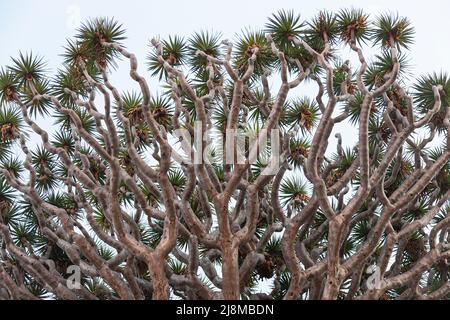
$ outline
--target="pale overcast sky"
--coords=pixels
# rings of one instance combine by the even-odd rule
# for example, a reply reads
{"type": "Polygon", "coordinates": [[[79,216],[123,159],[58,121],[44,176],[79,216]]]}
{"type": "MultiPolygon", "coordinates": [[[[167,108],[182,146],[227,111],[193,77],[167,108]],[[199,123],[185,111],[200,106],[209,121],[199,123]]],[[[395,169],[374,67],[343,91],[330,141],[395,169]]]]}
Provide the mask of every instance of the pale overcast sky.
{"type": "MultiPolygon", "coordinates": [[[[44,57],[48,64],[48,68],[53,72],[60,66],[62,47],[65,43],[65,39],[74,35],[78,22],[76,18],[78,12],[82,22],[85,18],[103,16],[114,17],[127,28],[125,46],[137,54],[140,62],[140,72],[145,73],[143,65],[149,49],[148,44],[151,38],[158,35],[163,38],[170,34],[189,36],[192,32],[203,29],[220,31],[225,38],[232,38],[245,27],[263,27],[270,15],[280,9],[292,9],[301,14],[303,18],[309,19],[322,9],[336,10],[347,7],[361,8],[373,15],[391,11],[410,18],[416,30],[416,38],[409,54],[413,75],[419,75],[434,71],[450,71],[450,61],[448,54],[450,47],[450,37],[448,32],[450,25],[450,1],[444,0],[411,1],[405,0],[347,0],[339,1],[313,0],[309,1],[295,0],[258,1],[236,0],[214,1],[210,0],[186,1],[172,0],[168,1],[98,0],[60,0],[56,1],[44,0],[35,1],[29,0],[18,0],[10,1],[0,0],[0,19],[1,23],[0,34],[1,43],[0,56],[0,67],[9,64],[11,56],[17,56],[19,50],[25,51],[30,50],[44,57]]],[[[113,79],[120,88],[126,89],[133,82],[128,78],[128,70],[124,68],[113,79]]],[[[352,136],[344,128],[339,129],[345,135],[352,136]]]]}
{"type": "Polygon", "coordinates": [[[32,50],[46,58],[52,71],[62,61],[58,55],[66,38],[74,34],[72,17],[75,8],[79,8],[81,20],[91,17],[102,16],[113,16],[127,28],[126,46],[143,58],[148,51],[148,40],[157,34],[163,37],[169,34],[188,35],[194,31],[202,29],[212,29],[222,32],[225,37],[231,38],[244,27],[249,26],[256,27],[263,26],[268,16],[280,9],[293,9],[305,18],[311,18],[318,10],[326,8],[330,10],[353,6],[365,9],[368,13],[376,14],[390,10],[410,18],[416,30],[416,42],[412,47],[414,71],[420,74],[434,70],[450,70],[450,61],[448,54],[450,47],[450,38],[448,34],[450,23],[450,1],[444,0],[411,1],[405,0],[342,0],[338,1],[315,0],[311,1],[293,0],[259,1],[237,0],[213,1],[209,0],[187,1],[172,1],[94,0],[57,0],[16,0],[12,1],[0,0],[0,19],[2,27],[0,31],[1,46],[0,53],[0,66],[10,63],[10,56],[16,56],[19,50],[32,50]]]}

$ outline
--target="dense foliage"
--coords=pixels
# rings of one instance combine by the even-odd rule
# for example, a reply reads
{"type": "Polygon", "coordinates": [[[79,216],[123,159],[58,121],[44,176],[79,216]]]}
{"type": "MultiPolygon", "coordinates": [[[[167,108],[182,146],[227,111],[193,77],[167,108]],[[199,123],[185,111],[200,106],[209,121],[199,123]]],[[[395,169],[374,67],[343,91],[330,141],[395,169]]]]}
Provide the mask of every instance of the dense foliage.
{"type": "Polygon", "coordinates": [[[431,73],[414,79],[409,71],[408,50],[414,39],[414,30],[407,18],[387,13],[372,19],[360,9],[344,9],[336,13],[323,11],[307,21],[294,12],[281,10],[271,16],[261,29],[244,30],[232,40],[223,40],[219,33],[200,31],[186,38],[176,34],[163,40],[152,39],[146,62],[138,67],[137,57],[126,49],[125,29],[109,17],[89,20],[80,27],[74,39],[69,39],[62,54],[65,62],[55,74],[50,76],[43,59],[34,53],[21,53],[0,71],[0,299],[165,299],[169,298],[198,299],[449,299],[450,219],[448,201],[450,196],[449,127],[450,78],[444,73],[431,73]],[[278,155],[270,142],[251,160],[255,146],[245,142],[242,151],[247,161],[228,163],[222,147],[229,138],[227,130],[243,130],[248,137],[261,137],[264,131],[276,130],[281,142],[278,155]],[[180,161],[180,156],[193,161],[195,150],[186,151],[182,144],[194,145],[195,132],[212,132],[207,162],[180,161]],[[134,90],[122,91],[108,77],[119,68],[128,68],[134,90]],[[358,136],[348,143],[334,127],[343,124],[358,136]],[[262,174],[273,158],[279,155],[279,165],[273,173],[262,174]],[[378,53],[367,61],[363,52],[373,46],[378,53]],[[160,88],[149,86],[158,81],[160,88]]]}

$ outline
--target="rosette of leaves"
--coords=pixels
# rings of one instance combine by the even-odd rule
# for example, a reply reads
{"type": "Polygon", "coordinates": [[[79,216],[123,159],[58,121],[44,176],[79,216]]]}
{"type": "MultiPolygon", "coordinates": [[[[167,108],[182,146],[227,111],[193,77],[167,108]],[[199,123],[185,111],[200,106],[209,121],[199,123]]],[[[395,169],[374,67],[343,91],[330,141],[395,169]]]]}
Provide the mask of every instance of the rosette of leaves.
{"type": "MultiPolygon", "coordinates": [[[[93,176],[100,184],[103,184],[106,178],[105,166],[103,162],[96,156],[96,152],[90,147],[88,147],[82,146],[80,152],[82,154],[86,155],[88,158],[89,162],[89,166],[88,170],[93,176]]],[[[75,159],[74,164],[81,168],[83,167],[83,165],[80,159],[75,159]]]]}
{"type": "MultiPolygon", "coordinates": [[[[265,31],[271,34],[273,40],[276,45],[285,55],[287,59],[287,64],[290,71],[299,71],[296,63],[291,59],[298,59],[304,68],[308,67],[311,63],[313,59],[311,55],[302,47],[297,46],[293,43],[293,39],[299,37],[303,34],[303,30],[305,23],[301,21],[300,15],[296,14],[291,10],[287,11],[281,10],[269,17],[269,21],[265,26],[265,31]]],[[[276,59],[275,65],[278,69],[280,66],[280,61],[276,59]]]]}
{"type": "Polygon", "coordinates": [[[2,68],[0,71],[0,105],[3,106],[10,102],[15,100],[18,93],[18,82],[15,74],[11,70],[2,68]]]}
{"type": "MultiPolygon", "coordinates": [[[[121,45],[125,37],[124,35],[125,31],[118,22],[111,18],[96,18],[87,21],[81,25],[76,36],[77,40],[76,45],[83,54],[81,59],[102,68],[115,65],[114,60],[120,56],[115,49],[104,46],[103,43],[114,43],[121,45]]],[[[81,56],[72,56],[77,64],[79,61],[75,60],[81,56]]]]}
{"type": "MultiPolygon", "coordinates": [[[[209,94],[210,90],[208,86],[208,81],[210,80],[210,76],[208,72],[204,71],[206,72],[198,72],[194,78],[190,81],[198,97],[199,96],[203,96],[209,94]]],[[[213,77],[212,80],[213,87],[216,87],[222,84],[223,78],[222,80],[221,75],[215,72],[213,77]]]]}
{"type": "Polygon", "coordinates": [[[325,43],[328,42],[333,45],[337,43],[339,34],[339,29],[338,24],[336,20],[336,16],[332,13],[328,11],[320,11],[312,20],[307,23],[307,27],[305,31],[306,37],[308,43],[314,46],[314,49],[323,48],[325,43]]]}
{"type": "Polygon", "coordinates": [[[31,251],[30,248],[37,243],[38,237],[35,229],[31,228],[25,223],[21,222],[11,226],[10,231],[12,240],[15,245],[31,251]]]}
{"type": "Polygon", "coordinates": [[[405,249],[403,256],[403,260],[401,266],[402,271],[404,272],[408,269],[423,256],[426,252],[425,241],[424,237],[421,232],[415,231],[408,240],[406,244],[405,249]]]}
{"type": "Polygon", "coordinates": [[[13,106],[8,106],[8,107],[0,109],[0,144],[8,146],[13,142],[18,139],[20,134],[24,132],[24,124],[21,113],[17,108],[13,108],[13,106]]]}
{"type": "Polygon", "coordinates": [[[89,62],[90,54],[88,45],[84,44],[80,44],[79,41],[68,39],[67,43],[64,47],[64,51],[61,55],[65,64],[69,67],[75,67],[81,64],[88,65],[95,65],[91,62],[89,62]]]}
{"type": "Polygon", "coordinates": [[[141,184],[140,187],[141,192],[144,194],[147,204],[151,207],[158,207],[160,200],[151,190],[147,185],[143,184],[141,184]]]}
{"type": "MultiPolygon", "coordinates": [[[[161,40],[162,50],[162,57],[166,63],[174,67],[182,66],[186,63],[187,59],[188,48],[185,41],[182,37],[175,35],[177,36],[169,36],[168,40],[161,40]]],[[[167,76],[167,72],[165,71],[163,63],[159,62],[158,56],[156,52],[153,52],[148,55],[147,60],[148,70],[150,71],[152,76],[157,76],[161,79],[167,76]]]]}
{"type": "Polygon", "coordinates": [[[305,138],[294,138],[290,140],[290,155],[288,159],[289,164],[293,165],[296,169],[300,167],[304,164],[304,160],[308,157],[310,148],[310,142],[305,138]]]}
{"type": "Polygon", "coordinates": [[[329,174],[326,178],[326,185],[329,187],[336,183],[341,178],[354,162],[356,158],[356,154],[352,148],[346,148],[344,151],[342,157],[337,154],[333,154],[332,159],[332,163],[336,163],[337,167],[331,170],[329,174]]]}
{"type": "MultiPolygon", "coordinates": [[[[143,113],[142,104],[143,102],[141,94],[135,91],[131,91],[133,92],[128,92],[124,93],[121,97],[122,101],[122,107],[121,111],[125,117],[129,119],[131,125],[133,125],[144,122],[145,118],[143,113]]],[[[117,114],[119,110],[115,109],[117,121],[119,121],[119,118],[117,114]]],[[[118,105],[115,106],[118,108],[118,105]]]]}
{"type": "Polygon", "coordinates": [[[391,177],[392,175],[395,179],[393,183],[389,186],[385,188],[385,192],[387,196],[390,196],[411,173],[413,172],[414,168],[412,162],[407,158],[405,157],[400,160],[400,164],[398,164],[398,159],[393,160],[391,164],[388,168],[386,172],[386,177],[391,177]]]}
{"type": "Polygon", "coordinates": [[[220,58],[220,42],[221,34],[215,32],[202,31],[194,33],[189,39],[188,42],[188,47],[187,51],[189,58],[189,64],[193,72],[198,76],[204,77],[208,63],[207,58],[198,54],[197,55],[198,51],[201,51],[208,55],[216,58],[220,58]]]}
{"type": "Polygon", "coordinates": [[[149,106],[150,111],[154,118],[157,123],[163,126],[167,129],[171,127],[173,114],[173,106],[170,100],[166,97],[160,96],[156,96],[151,99],[149,106]]]}
{"type": "Polygon", "coordinates": [[[56,160],[55,156],[42,146],[39,146],[36,150],[32,151],[32,159],[31,163],[36,171],[36,187],[39,192],[49,192],[55,189],[58,185],[58,181],[54,173],[55,166],[56,160]]]}
{"type": "Polygon", "coordinates": [[[349,81],[348,75],[347,62],[342,63],[342,61],[336,60],[334,69],[333,70],[333,92],[335,95],[339,95],[343,94],[343,89],[346,89],[348,94],[354,94],[358,92],[358,87],[355,79],[354,78],[354,74],[352,74],[349,81]]]}
{"type": "Polygon", "coordinates": [[[366,218],[361,220],[356,223],[351,232],[351,237],[355,244],[360,244],[367,240],[368,237],[372,228],[372,224],[370,219],[366,218]]]}
{"type": "Polygon", "coordinates": [[[430,210],[430,206],[429,205],[425,199],[421,199],[418,204],[413,206],[413,207],[408,209],[408,210],[403,216],[405,221],[409,223],[413,222],[413,221],[421,218],[430,210]]]}
{"type": "MultiPolygon", "coordinates": [[[[55,96],[61,104],[65,107],[76,107],[76,99],[80,98],[81,99],[87,97],[88,90],[88,86],[84,76],[77,66],[70,66],[63,70],[58,70],[58,71],[52,82],[51,89],[51,94],[55,96]],[[75,97],[70,93],[65,89],[67,89],[75,93],[75,97]]],[[[88,72],[91,76],[96,76],[91,73],[96,71],[90,68],[88,72]]]]}
{"type": "MultiPolygon", "coordinates": [[[[265,31],[271,34],[273,40],[277,46],[285,55],[287,62],[288,69],[292,72],[299,72],[300,70],[296,60],[299,62],[303,70],[311,69],[307,79],[311,75],[318,75],[321,71],[320,65],[315,64],[314,66],[315,58],[302,46],[294,45],[293,39],[297,37],[299,38],[307,33],[305,30],[306,23],[300,21],[300,16],[291,11],[280,10],[269,18],[265,31]]],[[[314,38],[313,40],[310,39],[309,44],[315,49],[321,51],[323,50],[323,43],[314,38]]],[[[275,58],[275,67],[280,69],[280,61],[275,58]]],[[[326,58],[330,57],[327,53],[326,58]]]]}
{"type": "MultiPolygon", "coordinates": [[[[363,79],[369,90],[382,86],[390,75],[393,70],[394,66],[394,61],[389,51],[382,51],[381,55],[375,55],[374,61],[368,66],[366,71],[364,75],[363,74],[363,79]]],[[[399,53],[397,57],[400,65],[399,72],[399,79],[404,76],[408,74],[409,61],[405,53],[399,53]]]]}
{"type": "Polygon", "coordinates": [[[369,119],[368,133],[369,145],[384,145],[388,142],[392,135],[391,129],[389,127],[384,120],[383,120],[378,117],[374,117],[369,119]]]}
{"type": "MultiPolygon", "coordinates": [[[[82,128],[90,134],[94,134],[96,128],[94,119],[87,109],[77,106],[71,108],[75,113],[81,122],[82,128]]],[[[58,110],[54,113],[55,123],[56,125],[60,125],[60,129],[72,132],[72,125],[76,125],[69,114],[63,112],[58,110]]]]}
{"type": "Polygon", "coordinates": [[[401,17],[397,15],[387,13],[379,16],[375,19],[370,37],[372,41],[385,48],[389,48],[395,46],[399,49],[402,48],[408,49],[413,42],[414,36],[414,30],[409,20],[405,17],[401,17]]]}
{"type": "Polygon", "coordinates": [[[273,289],[275,289],[275,293],[273,297],[276,300],[281,300],[286,294],[290,286],[292,275],[290,271],[286,270],[285,270],[279,273],[274,280],[273,289]],[[276,282],[278,283],[276,285],[275,282],[276,282]]]}
{"type": "Polygon", "coordinates": [[[298,177],[291,177],[286,179],[281,183],[280,188],[280,198],[284,206],[287,206],[289,204],[296,208],[303,207],[310,200],[310,196],[308,192],[308,188],[305,182],[301,181],[298,177]]]}
{"type": "Polygon", "coordinates": [[[13,73],[19,87],[28,87],[30,82],[34,83],[42,80],[45,72],[45,64],[42,58],[34,55],[32,52],[24,54],[21,52],[19,52],[19,58],[12,58],[13,65],[7,68],[13,73]]]}
{"type": "Polygon", "coordinates": [[[120,151],[118,156],[120,165],[130,176],[134,176],[135,174],[135,167],[129,154],[128,151],[124,150],[123,150],[121,151],[120,151]]]}
{"type": "Polygon", "coordinates": [[[234,57],[234,66],[238,69],[240,74],[243,75],[249,66],[249,60],[256,51],[256,58],[254,62],[254,71],[253,78],[260,76],[268,69],[273,66],[273,64],[276,58],[273,53],[270,45],[263,31],[255,31],[247,29],[242,32],[236,43],[234,57]]]}
{"type": "Polygon", "coordinates": [[[441,72],[440,74],[435,73],[422,76],[413,87],[413,97],[417,107],[417,111],[420,115],[424,115],[433,108],[435,101],[433,89],[433,86],[439,86],[443,87],[439,91],[441,102],[440,110],[435,114],[433,116],[430,122],[432,124],[441,132],[446,129],[444,122],[447,108],[450,104],[450,79],[446,73],[441,72]]]}
{"type": "MultiPolygon", "coordinates": [[[[28,109],[31,116],[36,116],[38,115],[43,116],[47,116],[50,114],[51,100],[43,98],[39,99],[33,99],[34,95],[33,91],[29,88],[25,87],[23,92],[24,102],[29,105],[28,109]]],[[[51,92],[51,88],[50,81],[45,79],[34,82],[34,89],[37,94],[42,95],[48,94],[51,92]]]]}
{"type": "Polygon", "coordinates": [[[270,279],[273,277],[276,270],[280,270],[284,264],[282,252],[282,246],[281,237],[273,236],[269,241],[266,246],[264,252],[264,257],[265,257],[264,261],[259,263],[256,267],[256,272],[260,279],[270,279]]]}
{"type": "Polygon", "coordinates": [[[112,298],[114,293],[103,282],[97,278],[89,278],[84,281],[83,284],[87,291],[98,297],[99,299],[103,299],[107,300],[112,298]]]}
{"type": "MultiPolygon", "coordinates": [[[[364,96],[362,93],[358,92],[344,104],[344,109],[348,110],[349,114],[349,120],[351,124],[356,125],[357,125],[360,119],[361,108],[364,101],[364,96]]],[[[379,110],[374,101],[370,105],[369,121],[374,121],[376,118],[379,112],[379,110]]]]}
{"type": "Polygon", "coordinates": [[[187,182],[187,178],[184,173],[181,169],[170,169],[168,173],[168,178],[174,188],[175,192],[182,192],[187,182]]]}
{"type": "Polygon", "coordinates": [[[212,120],[214,127],[220,131],[224,136],[226,132],[227,120],[227,116],[224,109],[222,105],[214,105],[212,116],[212,120]]]}
{"type": "Polygon", "coordinates": [[[318,106],[316,102],[307,97],[303,97],[292,101],[289,104],[287,109],[282,117],[282,122],[283,124],[292,128],[297,125],[300,127],[302,134],[311,133],[318,123],[320,111],[318,106]]]}
{"type": "Polygon", "coordinates": [[[181,262],[177,260],[173,259],[169,259],[169,266],[172,272],[177,275],[182,275],[186,273],[187,271],[187,266],[181,262]]]}
{"type": "MultiPolygon", "coordinates": [[[[450,163],[447,162],[439,171],[436,176],[436,182],[439,189],[439,197],[442,197],[450,188],[450,163]]],[[[445,150],[441,147],[437,147],[427,151],[427,155],[429,159],[434,162],[442,156],[445,150]]],[[[436,184],[429,184],[424,191],[427,193],[431,193],[436,190],[436,184]]]]}
{"type": "Polygon", "coordinates": [[[99,240],[97,246],[98,249],[96,250],[99,256],[105,260],[108,261],[112,259],[115,255],[112,249],[102,245],[102,244],[99,240]]]}
{"type": "Polygon", "coordinates": [[[288,52],[293,46],[292,41],[295,37],[299,37],[305,24],[300,19],[300,15],[295,14],[292,10],[288,11],[280,10],[267,19],[270,21],[265,25],[266,29],[264,29],[272,35],[273,40],[280,50],[284,52],[288,52]]]}
{"type": "Polygon", "coordinates": [[[98,209],[94,209],[93,215],[93,219],[95,223],[96,224],[102,229],[105,231],[106,231],[110,230],[111,226],[111,223],[103,211],[98,209]]]}
{"type": "Polygon", "coordinates": [[[81,210],[74,199],[70,194],[59,192],[53,192],[48,195],[46,202],[47,202],[57,207],[64,209],[67,213],[69,215],[75,219],[79,218],[81,213],[81,210]]]}
{"type": "MultiPolygon", "coordinates": [[[[252,122],[263,123],[265,117],[261,110],[259,103],[255,103],[250,100],[251,99],[246,99],[245,104],[248,107],[249,111],[248,116],[248,120],[252,122]]],[[[264,99],[264,92],[259,88],[255,88],[254,93],[255,98],[261,103],[264,99]]],[[[273,104],[275,100],[273,97],[269,97],[268,102],[267,100],[266,104],[269,109],[273,104]]],[[[283,110],[287,109],[287,105],[286,103],[284,107],[283,105],[283,110]]]]}
{"type": "Polygon", "coordinates": [[[359,43],[364,43],[369,40],[370,36],[369,20],[369,15],[364,13],[361,9],[353,9],[343,9],[339,11],[336,18],[336,22],[338,31],[342,40],[347,43],[351,43],[353,40],[359,43]]]}
{"type": "MultiPolygon", "coordinates": [[[[14,157],[6,157],[2,160],[0,156],[1,161],[0,168],[5,170],[9,172],[13,177],[20,177],[21,174],[24,170],[23,161],[17,157],[13,158],[14,157]]],[[[0,176],[1,178],[4,174],[0,172],[0,176]]]]}
{"type": "Polygon", "coordinates": [[[72,136],[71,135],[68,131],[64,130],[56,132],[55,133],[51,142],[55,147],[64,149],[70,156],[73,156],[75,149],[75,143],[72,136]]]}
{"type": "Polygon", "coordinates": [[[6,222],[11,219],[6,218],[10,213],[10,209],[12,208],[14,201],[15,197],[15,193],[11,186],[8,184],[4,178],[0,176],[0,219],[7,220],[6,222]]]}
{"type": "MultiPolygon", "coordinates": [[[[132,136],[136,140],[138,152],[142,151],[150,144],[152,136],[151,131],[146,120],[144,115],[144,111],[142,107],[142,95],[134,91],[130,91],[132,92],[127,92],[122,95],[122,107],[121,111],[124,117],[128,118],[132,131],[132,136]]],[[[125,131],[123,127],[123,124],[119,118],[118,113],[118,105],[116,105],[115,116],[117,124],[118,131],[121,138],[125,142],[125,131]]]]}

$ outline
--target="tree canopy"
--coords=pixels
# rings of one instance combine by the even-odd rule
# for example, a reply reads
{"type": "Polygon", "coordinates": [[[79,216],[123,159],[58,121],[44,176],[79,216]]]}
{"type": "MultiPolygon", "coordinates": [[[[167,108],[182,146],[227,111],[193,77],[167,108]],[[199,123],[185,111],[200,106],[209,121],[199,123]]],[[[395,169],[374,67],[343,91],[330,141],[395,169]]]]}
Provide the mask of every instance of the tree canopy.
{"type": "Polygon", "coordinates": [[[186,38],[180,35],[150,39],[148,56],[138,65],[138,58],[126,45],[125,28],[112,18],[94,18],[83,23],[62,50],[63,65],[51,75],[43,58],[30,51],[18,54],[0,72],[0,299],[440,299],[450,298],[450,217],[449,213],[450,184],[450,79],[445,72],[415,76],[409,71],[411,59],[409,49],[414,40],[414,29],[407,18],[389,12],[372,17],[358,9],[343,9],[337,12],[321,11],[308,20],[293,11],[281,10],[270,16],[263,27],[243,30],[230,40],[213,31],[199,31],[186,38]],[[110,76],[120,68],[128,68],[131,91],[117,88],[110,76]],[[354,131],[354,141],[344,140],[354,131]],[[335,128],[346,128],[346,135],[335,128]]]}

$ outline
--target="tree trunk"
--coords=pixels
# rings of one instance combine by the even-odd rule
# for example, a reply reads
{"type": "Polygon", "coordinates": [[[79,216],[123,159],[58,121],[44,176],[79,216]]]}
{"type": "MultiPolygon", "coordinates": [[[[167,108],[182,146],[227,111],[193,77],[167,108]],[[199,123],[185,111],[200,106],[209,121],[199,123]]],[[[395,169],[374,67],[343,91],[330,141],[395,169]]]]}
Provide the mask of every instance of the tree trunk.
{"type": "Polygon", "coordinates": [[[234,248],[230,245],[223,249],[222,273],[223,279],[223,298],[226,300],[238,300],[240,297],[239,267],[238,260],[238,249],[234,248]]]}
{"type": "Polygon", "coordinates": [[[339,260],[340,244],[341,224],[337,216],[335,219],[330,221],[329,225],[328,244],[328,271],[327,278],[322,298],[325,300],[333,300],[337,299],[339,292],[340,285],[339,272],[339,260]]]}
{"type": "Polygon", "coordinates": [[[150,278],[151,276],[153,287],[153,291],[152,300],[169,300],[169,288],[167,279],[165,275],[164,268],[164,264],[160,262],[159,263],[157,258],[156,260],[148,264],[149,266],[150,278]]]}

